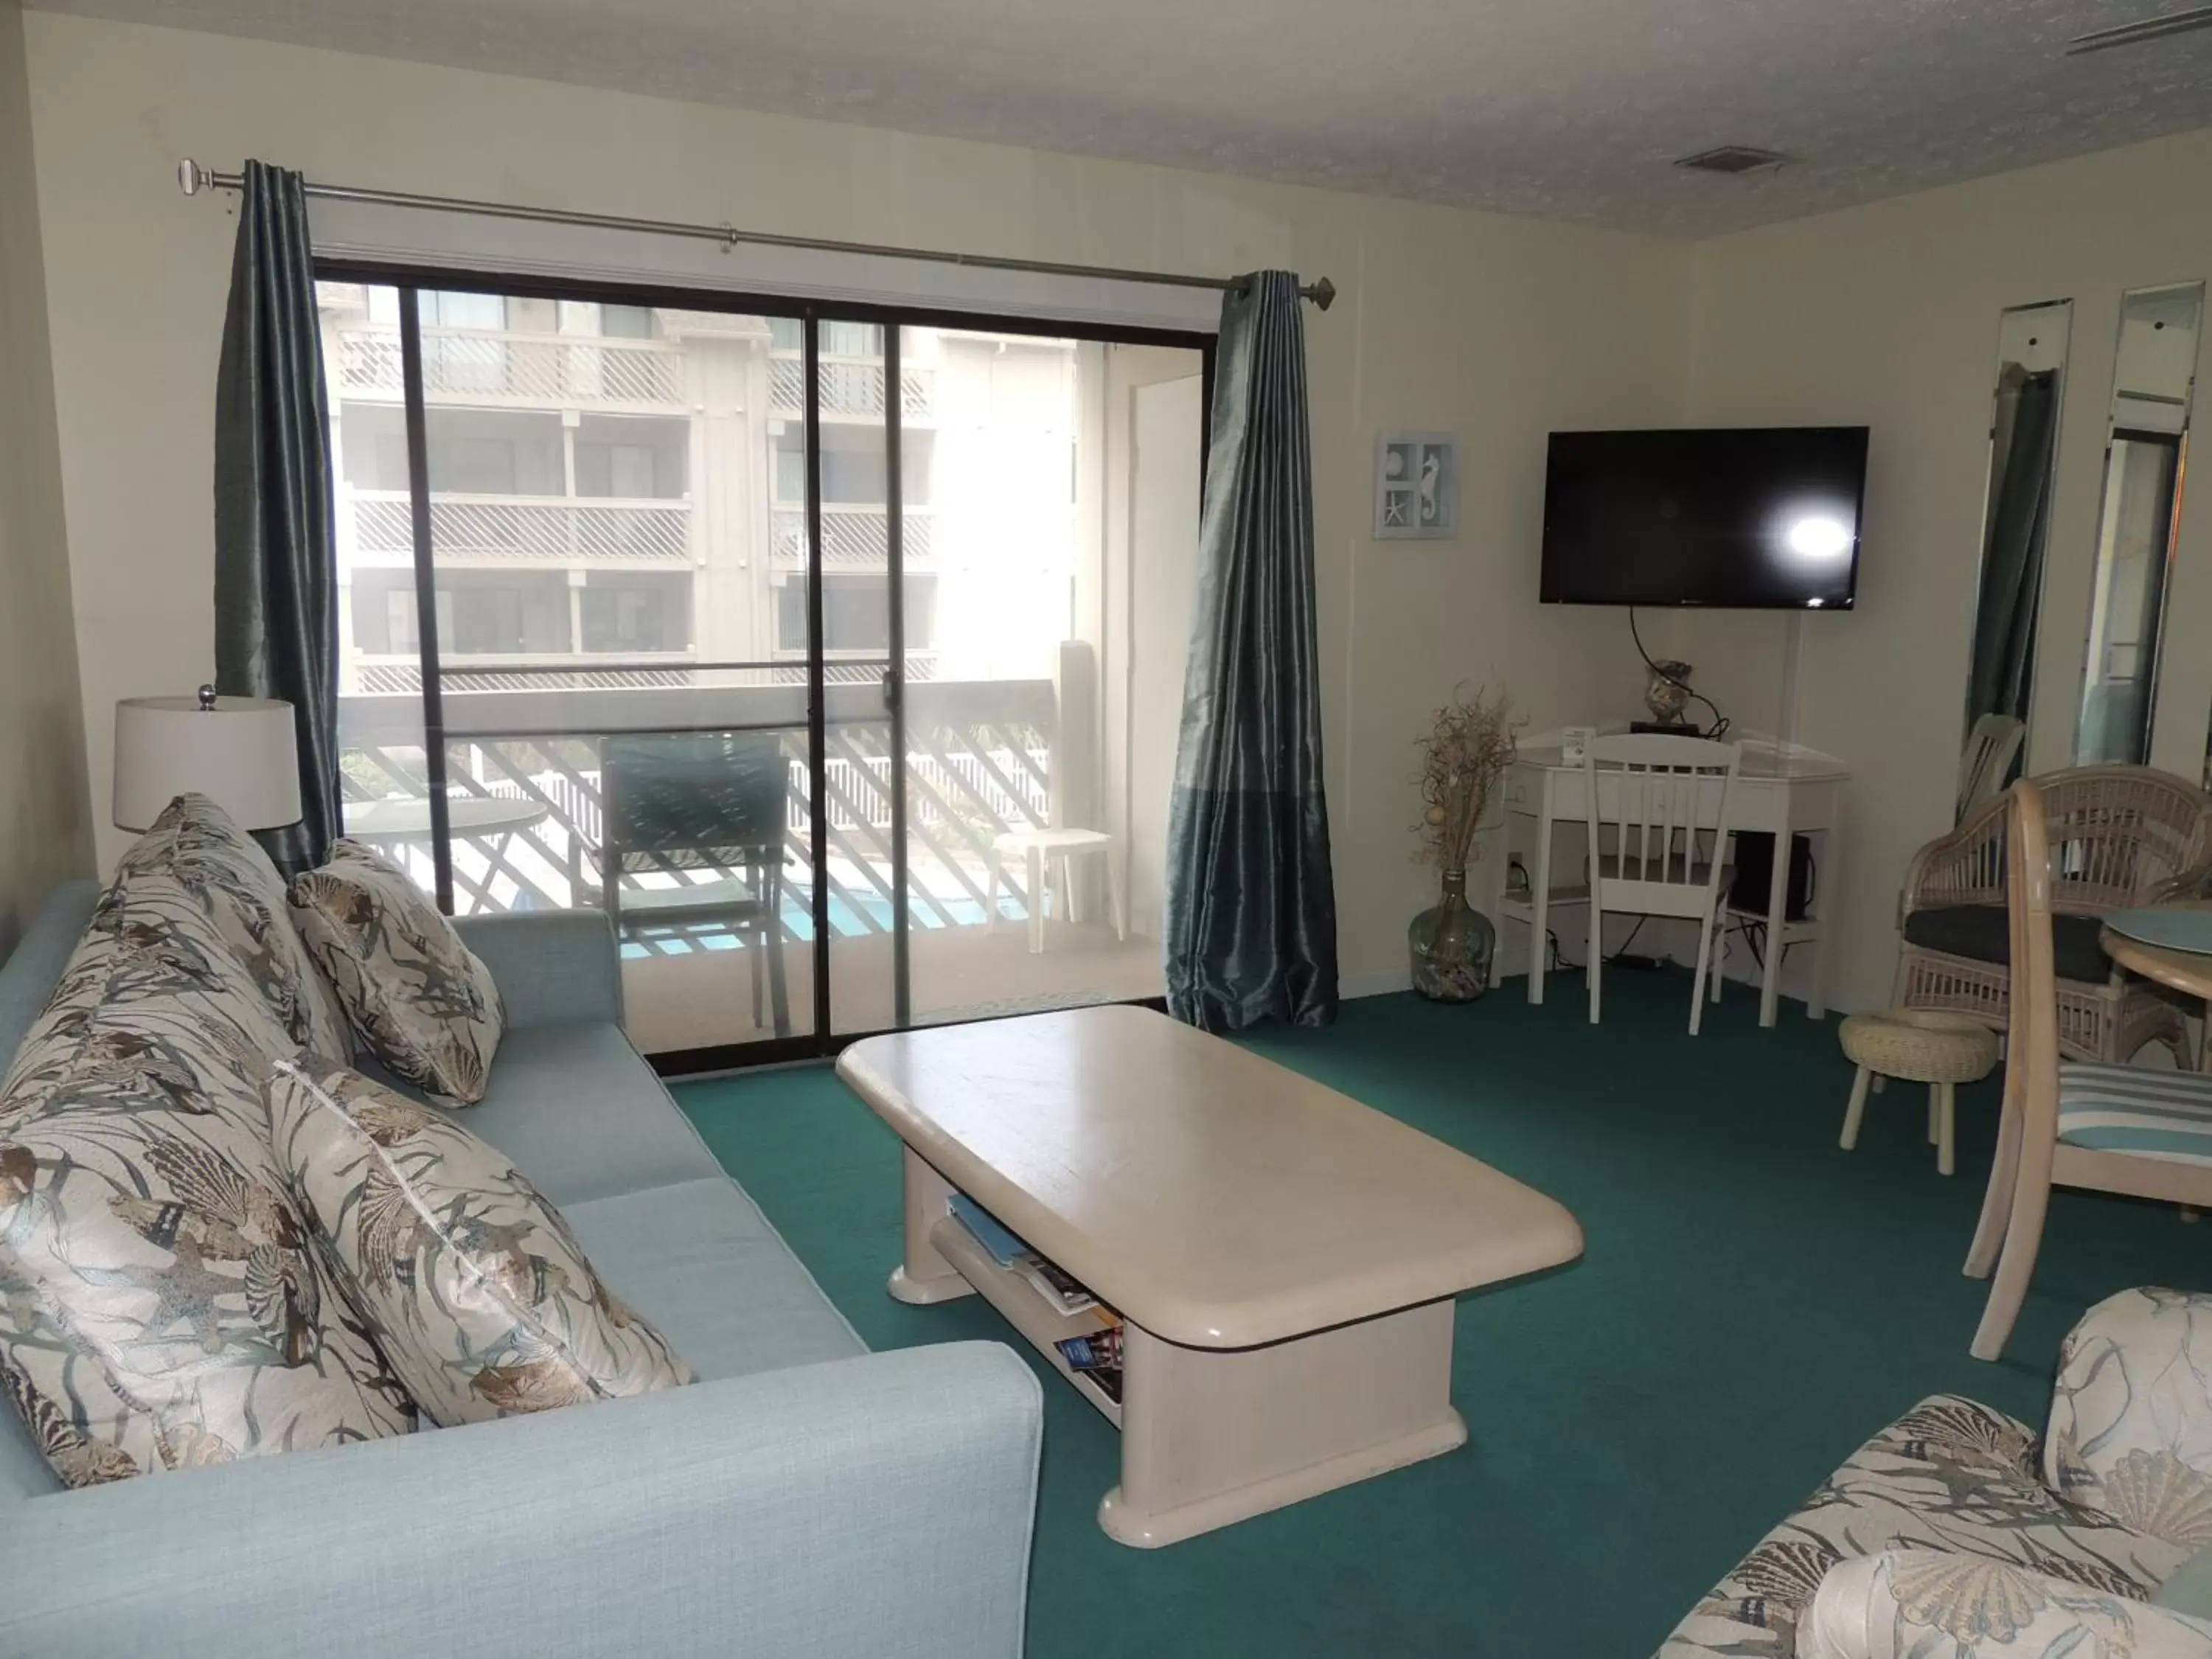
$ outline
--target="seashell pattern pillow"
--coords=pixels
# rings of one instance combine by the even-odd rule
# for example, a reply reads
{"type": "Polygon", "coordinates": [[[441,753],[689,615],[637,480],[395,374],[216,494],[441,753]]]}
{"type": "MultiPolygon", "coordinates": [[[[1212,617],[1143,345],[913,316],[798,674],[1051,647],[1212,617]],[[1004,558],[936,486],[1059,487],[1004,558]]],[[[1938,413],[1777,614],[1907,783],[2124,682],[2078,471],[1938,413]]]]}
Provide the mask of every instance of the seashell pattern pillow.
{"type": "Polygon", "coordinates": [[[288,908],[286,882],[264,850],[211,798],[188,793],[175,799],[119,860],[118,874],[163,874],[204,907],[210,921],[271,1008],[291,1044],[313,1062],[346,1064],[354,1052],[346,1016],[332,988],[315,969],[288,908]]]}
{"type": "Polygon", "coordinates": [[[298,1052],[254,969],[240,962],[204,905],[163,866],[128,866],[106,893],[0,1094],[0,1386],[62,1481],[75,1486],[411,1431],[415,1407],[349,1304],[277,1169],[268,1143],[263,1085],[276,1059],[298,1052]]]}
{"type": "Polygon", "coordinates": [[[505,1028],[505,1007],[489,969],[406,873],[361,842],[343,839],[333,845],[329,863],[294,878],[289,902],[309,951],[335,988],[356,1032],[385,1068],[445,1105],[461,1106],[481,1101],[488,1085],[490,1064],[505,1028]]]}
{"type": "Polygon", "coordinates": [[[335,1257],[355,1304],[369,1318],[382,1351],[428,1419],[441,1426],[646,1393],[693,1382],[694,1375],[653,1327],[604,1286],[558,1211],[496,1151],[456,1121],[348,1069],[315,1076],[285,1064],[269,1080],[267,1097],[277,1164],[335,1257]]]}

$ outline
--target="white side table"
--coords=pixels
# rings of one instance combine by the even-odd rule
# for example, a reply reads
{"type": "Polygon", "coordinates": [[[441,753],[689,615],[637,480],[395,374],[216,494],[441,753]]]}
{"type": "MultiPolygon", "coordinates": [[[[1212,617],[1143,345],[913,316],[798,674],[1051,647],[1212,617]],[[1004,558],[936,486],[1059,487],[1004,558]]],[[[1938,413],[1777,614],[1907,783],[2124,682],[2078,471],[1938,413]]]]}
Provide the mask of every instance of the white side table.
{"type": "Polygon", "coordinates": [[[1119,870],[1114,854],[1114,836],[1105,832],[1085,829],[1030,829],[1006,831],[994,837],[989,870],[987,927],[994,932],[1000,923],[998,899],[1002,860],[1019,856],[1024,860],[1029,895],[1029,952],[1043,952],[1047,861],[1056,858],[1059,865],[1059,890],[1066,920],[1081,921],[1071,868],[1075,857],[1096,853],[1104,857],[1110,906],[1117,939],[1127,940],[1126,910],[1119,870]]]}

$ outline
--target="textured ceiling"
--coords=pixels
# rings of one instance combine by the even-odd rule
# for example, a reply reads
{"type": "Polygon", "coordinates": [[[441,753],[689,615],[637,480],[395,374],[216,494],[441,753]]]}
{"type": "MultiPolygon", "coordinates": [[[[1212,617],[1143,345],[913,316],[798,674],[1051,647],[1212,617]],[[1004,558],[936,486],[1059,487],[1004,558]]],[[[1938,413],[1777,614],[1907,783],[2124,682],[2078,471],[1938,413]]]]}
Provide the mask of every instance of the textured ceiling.
{"type": "Polygon", "coordinates": [[[138,20],[729,105],[1675,234],[1723,232],[2212,124],[2212,31],[2070,59],[2062,54],[2069,36],[2193,4],[2185,0],[31,0],[43,9],[138,20]],[[1680,173],[1672,158],[1723,143],[1756,144],[1796,158],[1779,173],[1730,179],[1680,173]]]}

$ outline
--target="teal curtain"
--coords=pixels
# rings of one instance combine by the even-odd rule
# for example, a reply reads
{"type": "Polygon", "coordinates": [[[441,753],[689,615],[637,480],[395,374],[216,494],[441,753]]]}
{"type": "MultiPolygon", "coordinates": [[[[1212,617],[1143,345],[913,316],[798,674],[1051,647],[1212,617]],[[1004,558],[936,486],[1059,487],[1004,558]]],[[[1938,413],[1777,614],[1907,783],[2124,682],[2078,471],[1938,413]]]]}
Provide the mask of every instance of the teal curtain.
{"type": "Polygon", "coordinates": [[[1315,599],[1313,507],[1302,307],[1295,274],[1269,270],[1243,280],[1224,300],[1217,360],[1195,605],[1169,832],[1165,921],[1167,998],[1174,1017],[1210,1031],[1234,1030],[1273,1018],[1312,1026],[1333,1020],[1338,1000],[1335,914],[1323,783],[1315,599]]]}
{"type": "Polygon", "coordinates": [[[301,175],[250,161],[246,162],[216,392],[215,505],[216,686],[222,695],[283,699],[295,709],[303,818],[295,826],[262,832],[258,838],[288,873],[319,866],[342,830],[337,731],[337,614],[328,420],[307,204],[301,175]]]}

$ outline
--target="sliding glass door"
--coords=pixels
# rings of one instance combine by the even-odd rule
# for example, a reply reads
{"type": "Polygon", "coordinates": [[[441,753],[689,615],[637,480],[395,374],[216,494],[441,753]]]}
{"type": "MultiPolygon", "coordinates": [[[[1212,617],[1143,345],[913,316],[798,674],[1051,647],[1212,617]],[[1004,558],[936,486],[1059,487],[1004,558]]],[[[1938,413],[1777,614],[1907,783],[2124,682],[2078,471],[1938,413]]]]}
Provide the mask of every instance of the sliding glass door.
{"type": "Polygon", "coordinates": [[[1157,925],[1129,926],[1131,865],[1156,866],[1143,807],[1173,763],[1153,717],[1133,749],[1132,687],[1179,684],[1196,525],[1197,399],[1205,343],[1152,343],[821,313],[804,303],[587,291],[470,276],[331,269],[320,289],[337,474],[343,763],[349,832],[386,849],[455,914],[583,906],[605,909],[619,932],[632,1034],[646,1051],[696,1066],[823,1052],[846,1036],[913,1023],[1159,992],[1157,925]],[[1182,380],[1188,420],[1150,423],[1151,462],[1135,455],[1140,389],[1182,380]],[[1050,847],[1036,881],[1030,845],[1050,847]]]}

